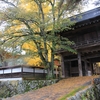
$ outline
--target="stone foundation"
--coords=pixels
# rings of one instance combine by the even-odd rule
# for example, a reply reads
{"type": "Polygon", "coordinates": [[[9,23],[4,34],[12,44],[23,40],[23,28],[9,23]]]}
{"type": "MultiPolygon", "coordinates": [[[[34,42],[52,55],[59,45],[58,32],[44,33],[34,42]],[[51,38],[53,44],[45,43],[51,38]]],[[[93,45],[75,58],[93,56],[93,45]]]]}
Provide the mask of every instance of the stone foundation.
{"type": "Polygon", "coordinates": [[[69,100],[100,100],[100,78],[95,78],[93,81],[94,84],[88,88],[81,91],[80,91],[73,96],[66,99],[69,100]]]}
{"type": "Polygon", "coordinates": [[[2,82],[1,80],[0,85],[0,98],[4,98],[11,97],[17,94],[21,94],[27,92],[31,90],[35,90],[40,88],[46,86],[53,84],[57,82],[57,80],[31,80],[33,81],[27,80],[20,80],[18,81],[4,81],[2,82]]]}

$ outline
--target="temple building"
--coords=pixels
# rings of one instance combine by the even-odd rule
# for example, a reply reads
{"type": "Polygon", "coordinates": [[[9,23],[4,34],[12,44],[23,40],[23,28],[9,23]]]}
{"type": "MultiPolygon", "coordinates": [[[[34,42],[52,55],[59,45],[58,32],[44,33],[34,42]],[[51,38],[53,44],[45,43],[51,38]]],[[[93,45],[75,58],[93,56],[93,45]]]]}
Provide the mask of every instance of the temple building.
{"type": "Polygon", "coordinates": [[[77,54],[74,54],[70,52],[61,50],[59,53],[60,54],[62,59],[61,61],[62,73],[63,77],[81,76],[84,76],[90,74],[94,74],[95,72],[94,67],[94,63],[99,62],[100,62],[100,7],[93,9],[86,12],[80,14],[75,17],[71,17],[71,20],[75,20],[76,21],[76,25],[74,26],[74,30],[66,31],[61,32],[61,35],[65,37],[70,38],[68,39],[75,42],[75,45],[73,47],[77,52],[77,54]],[[77,17],[79,16],[83,17],[81,18],[77,17]]]}

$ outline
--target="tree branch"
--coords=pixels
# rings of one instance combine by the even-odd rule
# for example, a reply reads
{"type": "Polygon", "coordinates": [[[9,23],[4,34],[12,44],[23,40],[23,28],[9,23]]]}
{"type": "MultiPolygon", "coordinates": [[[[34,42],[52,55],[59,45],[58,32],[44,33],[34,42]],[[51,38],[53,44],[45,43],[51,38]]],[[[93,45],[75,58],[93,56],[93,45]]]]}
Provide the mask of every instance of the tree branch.
{"type": "Polygon", "coordinates": [[[8,0],[0,0],[1,1],[7,4],[17,8],[18,7],[13,4],[14,3],[8,2],[8,0]]]}

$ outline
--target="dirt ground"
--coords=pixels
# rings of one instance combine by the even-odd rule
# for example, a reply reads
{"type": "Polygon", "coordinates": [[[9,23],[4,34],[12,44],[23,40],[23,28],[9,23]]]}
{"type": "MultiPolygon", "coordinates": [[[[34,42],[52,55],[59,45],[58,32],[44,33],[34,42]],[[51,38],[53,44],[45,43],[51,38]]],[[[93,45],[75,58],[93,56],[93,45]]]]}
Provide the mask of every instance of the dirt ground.
{"type": "Polygon", "coordinates": [[[97,76],[86,76],[84,77],[75,77],[64,79],[63,79],[57,83],[49,86],[44,87],[40,89],[31,91],[26,93],[14,96],[10,98],[2,99],[5,100],[59,100],[58,98],[62,97],[66,94],[70,92],[74,89],[85,84],[86,84],[86,83],[91,81],[92,83],[93,78],[99,77],[97,76]]]}

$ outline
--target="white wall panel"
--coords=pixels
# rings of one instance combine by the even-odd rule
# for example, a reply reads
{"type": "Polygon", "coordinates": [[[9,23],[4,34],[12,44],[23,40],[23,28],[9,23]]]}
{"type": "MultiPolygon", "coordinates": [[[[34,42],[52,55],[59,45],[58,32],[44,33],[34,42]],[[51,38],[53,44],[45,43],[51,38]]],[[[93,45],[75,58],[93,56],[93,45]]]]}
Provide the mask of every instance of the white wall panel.
{"type": "Polygon", "coordinates": [[[5,69],[4,72],[4,74],[9,73],[11,73],[11,69],[5,69]]]}
{"type": "Polygon", "coordinates": [[[33,69],[31,68],[23,68],[23,72],[33,72],[33,69]]]}
{"type": "Polygon", "coordinates": [[[3,74],[3,70],[0,70],[0,74],[3,74]]]}
{"type": "Polygon", "coordinates": [[[21,72],[21,68],[13,68],[12,71],[12,73],[21,72]]]}
{"type": "Polygon", "coordinates": [[[36,67],[35,72],[36,73],[43,73],[43,69],[37,69],[36,67]]]}

